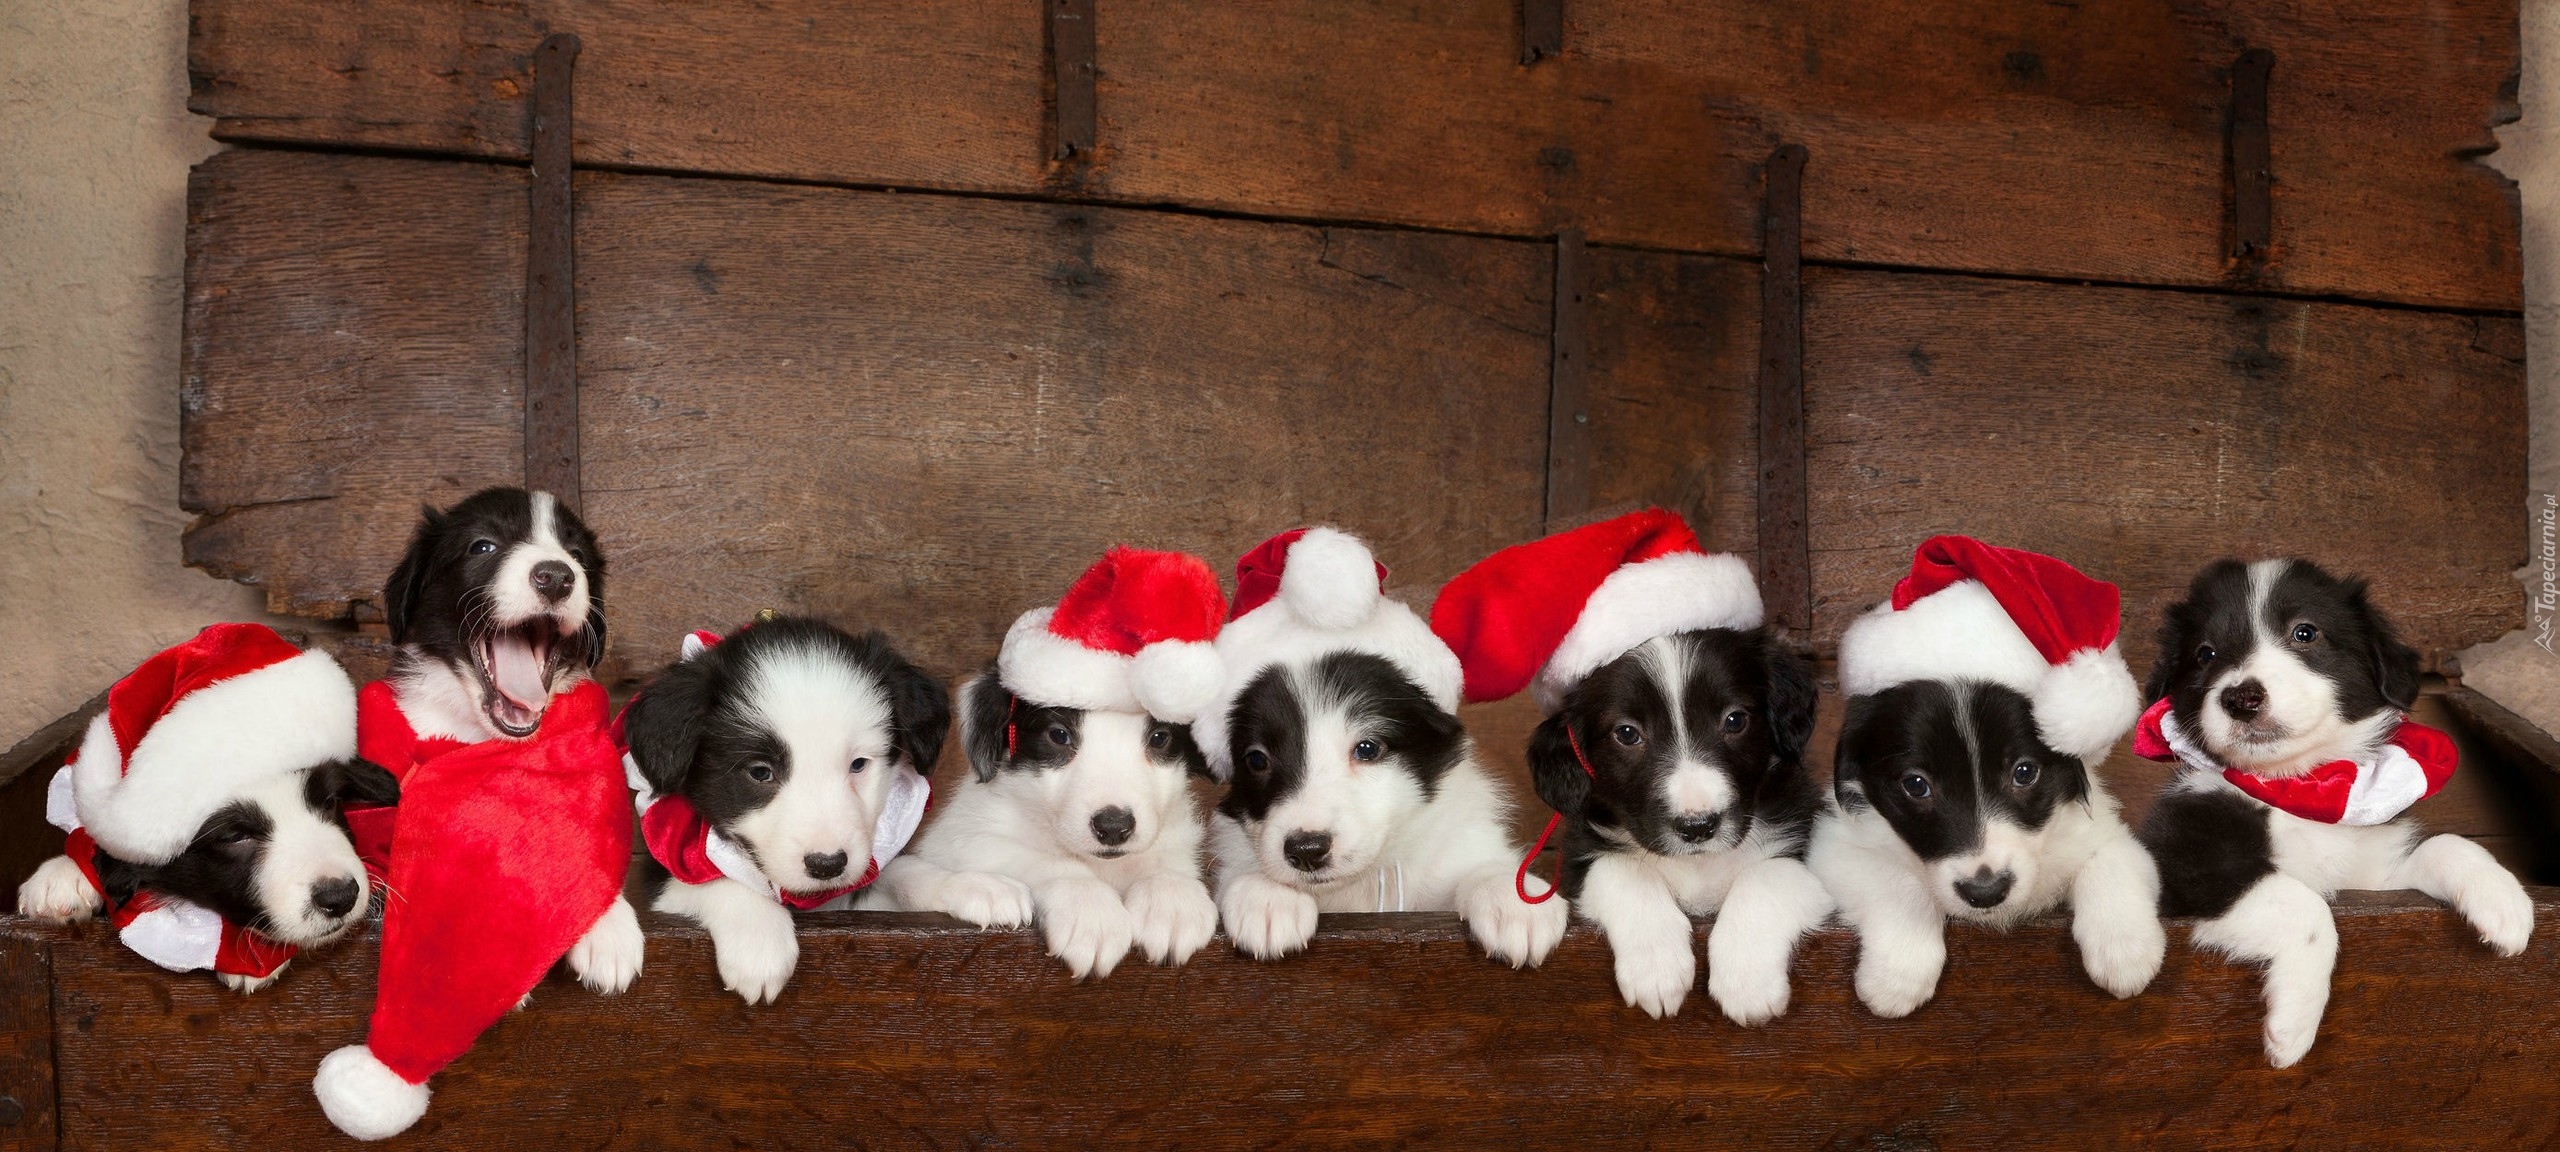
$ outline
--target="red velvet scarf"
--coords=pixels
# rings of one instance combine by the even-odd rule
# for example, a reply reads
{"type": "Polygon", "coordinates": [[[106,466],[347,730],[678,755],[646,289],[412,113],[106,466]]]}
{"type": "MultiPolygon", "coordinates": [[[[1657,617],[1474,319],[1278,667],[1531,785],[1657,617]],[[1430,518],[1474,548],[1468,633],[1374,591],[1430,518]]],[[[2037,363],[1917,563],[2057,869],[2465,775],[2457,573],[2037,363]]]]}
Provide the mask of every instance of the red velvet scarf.
{"type": "Polygon", "coordinates": [[[2441,789],[2458,767],[2458,749],[2447,733],[2404,719],[2383,748],[2367,762],[2335,759],[2298,776],[2269,778],[2221,765],[2175,730],[2169,700],[2163,698],[2145,712],[2135,731],[2134,752],[2154,761],[2180,760],[2200,769],[2217,771],[2239,791],[2298,818],[2322,823],[2367,826],[2385,823],[2441,789]]]}

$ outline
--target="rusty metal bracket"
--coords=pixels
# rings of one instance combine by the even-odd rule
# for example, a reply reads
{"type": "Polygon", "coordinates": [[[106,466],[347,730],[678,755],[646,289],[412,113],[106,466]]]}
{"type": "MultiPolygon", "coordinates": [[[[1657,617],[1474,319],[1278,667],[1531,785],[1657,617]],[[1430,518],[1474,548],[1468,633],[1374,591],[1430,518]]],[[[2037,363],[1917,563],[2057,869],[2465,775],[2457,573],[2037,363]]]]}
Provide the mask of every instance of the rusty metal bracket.
{"type": "Polygon", "coordinates": [[[2242,52],[2230,69],[2231,102],[2227,130],[2227,155],[2231,188],[2231,233],[2228,257],[2238,272],[2253,273],[2264,270],[2272,254],[2272,172],[2268,98],[2274,54],[2263,48],[2242,52]]]}
{"type": "Polygon", "coordinates": [[[1052,158],[1061,161],[1089,159],[1097,142],[1095,0],[1050,0],[1052,53],[1055,72],[1055,145],[1052,158]]]}
{"type": "Polygon", "coordinates": [[[1521,0],[1523,40],[1520,62],[1524,65],[1536,64],[1540,59],[1561,55],[1563,35],[1562,0],[1521,0]]]}
{"type": "Polygon", "coordinates": [[[1588,305],[1586,298],[1584,236],[1580,227],[1567,227],[1556,235],[1551,358],[1549,431],[1544,518],[1548,532],[1557,530],[1590,509],[1590,414],[1586,396],[1588,305]]]}
{"type": "Polygon", "coordinates": [[[1801,190],[1807,150],[1790,143],[1777,149],[1767,160],[1763,220],[1764,266],[1759,384],[1757,545],[1761,588],[1773,630],[1800,648],[1809,640],[1812,622],[1803,377],[1801,265],[1801,190]]]}
{"type": "Polygon", "coordinates": [[[572,177],[573,69],[581,44],[574,34],[556,33],[545,38],[534,53],[530,204],[525,304],[524,482],[528,487],[548,491],[573,510],[581,507],[574,283],[574,223],[572,177]]]}

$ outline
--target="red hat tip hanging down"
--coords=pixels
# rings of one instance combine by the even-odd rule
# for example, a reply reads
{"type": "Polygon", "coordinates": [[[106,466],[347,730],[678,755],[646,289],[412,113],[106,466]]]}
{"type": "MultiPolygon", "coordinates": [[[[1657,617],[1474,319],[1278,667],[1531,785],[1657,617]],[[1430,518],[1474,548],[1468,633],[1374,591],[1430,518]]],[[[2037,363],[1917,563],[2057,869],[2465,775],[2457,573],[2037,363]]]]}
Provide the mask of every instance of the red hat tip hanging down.
{"type": "Polygon", "coordinates": [[[1009,629],[998,658],[998,679],[1017,695],[1049,705],[1146,714],[1162,720],[1188,724],[1219,690],[1223,667],[1212,643],[1226,615],[1226,601],[1207,562],[1184,553],[1115,547],[1080,576],[1057,605],[1024,612],[1009,629]]]}
{"type": "Polygon", "coordinates": [[[1989,545],[1965,536],[1938,536],[1917,548],[1910,573],[1895,585],[1891,599],[1850,624],[1840,643],[1841,689],[1850,696],[1870,695],[1908,681],[1972,680],[2003,684],[2030,698],[2041,738],[2054,748],[2092,762],[2102,759],[2142,712],[2140,695],[2115,641],[2121,624],[2119,590],[2047,555],[1989,545]]]}
{"type": "Polygon", "coordinates": [[[1501,550],[1459,575],[1442,590],[1432,609],[1432,629],[1458,654],[1465,670],[1466,699],[1496,701],[1529,687],[1542,709],[1553,712],[1573,686],[1602,666],[1654,637],[1710,628],[1748,630],[1761,626],[1764,609],[1751,572],[1736,556],[1707,553],[1682,518],[1662,509],[1647,509],[1501,550]]]}

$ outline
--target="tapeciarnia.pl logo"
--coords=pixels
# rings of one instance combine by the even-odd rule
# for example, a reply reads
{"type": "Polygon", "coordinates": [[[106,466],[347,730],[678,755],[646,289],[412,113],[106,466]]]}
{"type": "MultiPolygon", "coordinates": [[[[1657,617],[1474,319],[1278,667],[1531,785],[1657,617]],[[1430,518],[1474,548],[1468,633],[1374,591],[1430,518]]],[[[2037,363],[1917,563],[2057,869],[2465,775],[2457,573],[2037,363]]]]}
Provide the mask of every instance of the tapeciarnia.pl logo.
{"type": "Polygon", "coordinates": [[[2537,583],[2529,600],[2529,613],[2535,643],[2549,654],[2554,652],[2554,618],[2560,618],[2560,493],[2544,493],[2537,513],[2535,563],[2539,570],[2537,583]]]}

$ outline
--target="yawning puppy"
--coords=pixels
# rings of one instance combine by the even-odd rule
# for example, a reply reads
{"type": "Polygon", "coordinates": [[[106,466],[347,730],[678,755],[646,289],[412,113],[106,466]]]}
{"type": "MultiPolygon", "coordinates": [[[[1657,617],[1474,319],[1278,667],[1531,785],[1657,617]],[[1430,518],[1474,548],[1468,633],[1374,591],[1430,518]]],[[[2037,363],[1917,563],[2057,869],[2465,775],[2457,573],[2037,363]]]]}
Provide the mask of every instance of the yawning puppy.
{"type": "Polygon", "coordinates": [[[870,883],[912,834],[925,806],[928,775],[949,728],[949,704],[941,685],[894,651],[878,632],[857,638],[817,620],[781,617],[751,625],[669,668],[634,699],[623,720],[632,762],[646,787],[641,828],[651,856],[649,895],[655,909],[694,919],[710,933],[723,984],[751,1004],[776,1000],[797,965],[795,911],[844,906],[846,896],[870,883]]]}
{"type": "Polygon", "coordinates": [[[2419,689],[2419,661],[2369,601],[2362,582],[2338,579],[2306,561],[2225,562],[2206,567],[2167,616],[2136,751],[2186,764],[2148,817],[2141,835],[2161,866],[2164,914],[2204,917],[2194,942],[2235,959],[2266,963],[2264,1047],[2275,1067],[2291,1066],[2311,1048],[2326,1002],[2338,942],[2327,898],[2340,889],[2414,889],[2453,905],[2497,955],[2512,956],[2525,948],[2534,908],[2516,880],[2475,843],[2452,834],[2424,838],[2418,821],[2400,814],[2451,776],[2456,756],[2449,737],[2405,720],[2419,689]]]}
{"type": "Polygon", "coordinates": [[[1944,923],[1950,919],[2001,929],[2068,902],[2084,968],[2100,987],[2121,998],[2141,992],[2160,968],[2166,941],[2155,912],[2159,878],[2091,768],[2131,725],[2140,703],[2114,642],[2119,620],[2116,590],[2046,556],[1988,546],[1960,536],[1925,542],[1891,601],[1852,624],[1841,642],[1841,677],[1850,698],[1835,757],[1835,808],[1818,819],[1807,859],[1861,938],[1856,992],[1881,1017],[1905,1016],[1933,997],[1945,960],[1944,923]]]}
{"type": "Polygon", "coordinates": [[[1180,965],[1210,939],[1218,916],[1200,878],[1201,828],[1187,781],[1207,771],[1188,724],[1221,686],[1221,666],[1210,643],[1225,616],[1225,601],[1207,564],[1192,555],[1115,547],[1078,579],[1058,605],[1026,611],[1009,630],[995,667],[962,688],[962,735],[973,772],[911,855],[889,865],[870,906],[939,911],[991,928],[1038,921],[1050,950],[1077,978],[1109,976],[1133,944],[1152,962],[1180,965]]]}
{"type": "MultiPolygon", "coordinates": [[[[384,586],[383,604],[392,640],[400,647],[388,678],[399,711],[416,737],[474,743],[492,739],[524,740],[535,735],[550,701],[586,680],[604,650],[604,555],[587,526],[550,493],[501,487],[482,490],[444,511],[426,508],[406,552],[384,586]]],[[[626,989],[642,967],[644,939],[628,900],[619,898],[566,958],[583,983],[603,993],[626,989]]]]}
{"type": "Polygon", "coordinates": [[[1320,527],[1275,536],[1238,562],[1238,613],[1218,638],[1228,686],[1199,722],[1204,755],[1230,786],[1212,821],[1212,846],[1219,859],[1218,904],[1227,933],[1247,955],[1272,959],[1306,947],[1321,911],[1455,910],[1490,956],[1516,967],[1539,964],[1563,936],[1566,902],[1528,903],[1513,891],[1517,849],[1506,838],[1509,803],[1475,759],[1455,711],[1461,675],[1456,658],[1406,606],[1381,596],[1379,568],[1359,540],[1320,527]]]}

